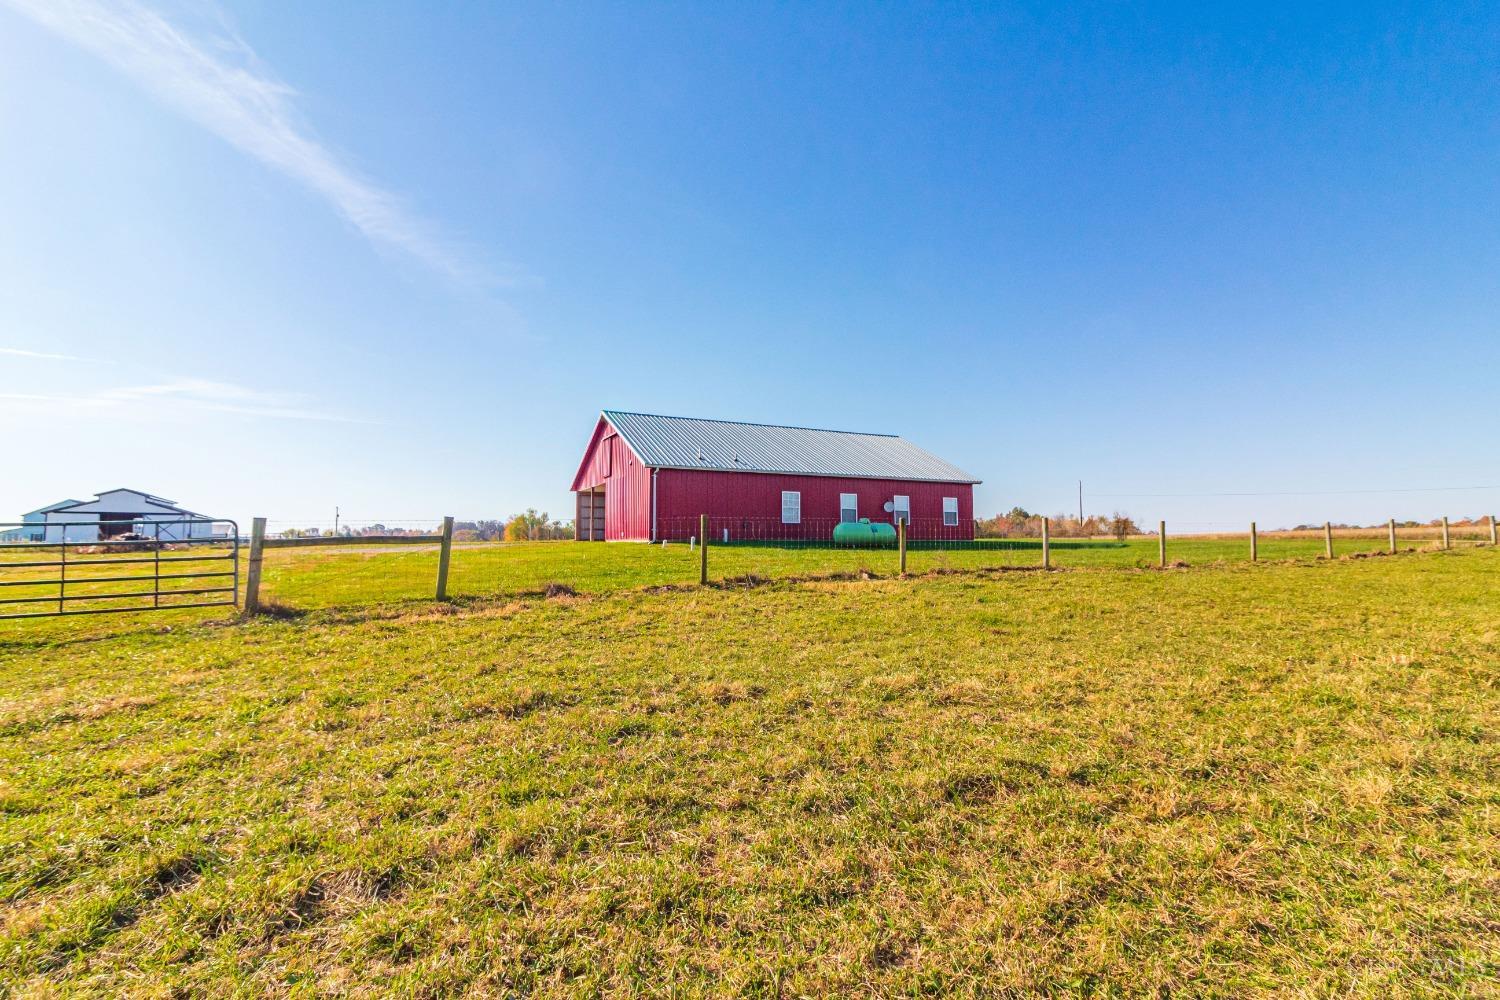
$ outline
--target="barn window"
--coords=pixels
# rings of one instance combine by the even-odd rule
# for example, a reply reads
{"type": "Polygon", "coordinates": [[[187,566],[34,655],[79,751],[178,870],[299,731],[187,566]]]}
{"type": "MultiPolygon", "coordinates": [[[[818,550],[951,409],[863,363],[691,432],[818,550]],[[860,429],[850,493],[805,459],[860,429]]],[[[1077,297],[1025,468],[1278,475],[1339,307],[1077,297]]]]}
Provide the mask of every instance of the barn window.
{"type": "Polygon", "coordinates": [[[611,477],[613,470],[613,461],[614,445],[617,435],[609,435],[603,441],[602,470],[604,478],[611,477]]]}
{"type": "Polygon", "coordinates": [[[911,524],[910,504],[910,500],[909,496],[897,495],[893,498],[893,522],[904,522],[909,525],[911,524]]]}
{"type": "Polygon", "coordinates": [[[854,522],[858,520],[858,495],[853,493],[841,493],[840,498],[840,522],[854,522]]]}
{"type": "Polygon", "coordinates": [[[782,491],[781,496],[781,520],[783,524],[800,524],[800,491],[782,491]]]}
{"type": "Polygon", "coordinates": [[[958,498],[954,497],[945,497],[943,500],[943,524],[946,526],[957,526],[959,522],[959,515],[958,498]]]}

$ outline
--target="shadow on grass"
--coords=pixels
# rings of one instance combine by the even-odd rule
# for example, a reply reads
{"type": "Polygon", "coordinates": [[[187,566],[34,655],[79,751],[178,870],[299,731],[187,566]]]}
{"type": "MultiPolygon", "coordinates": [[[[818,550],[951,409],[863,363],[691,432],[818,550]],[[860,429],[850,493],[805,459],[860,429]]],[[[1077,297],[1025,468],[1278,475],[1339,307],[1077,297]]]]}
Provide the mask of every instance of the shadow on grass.
{"type": "Polygon", "coordinates": [[[205,614],[201,609],[163,609],[154,613],[47,618],[0,623],[0,654],[1,655],[85,645],[95,643],[168,635],[201,628],[225,627],[240,621],[242,616],[234,609],[228,606],[211,610],[224,613],[205,614]]]}

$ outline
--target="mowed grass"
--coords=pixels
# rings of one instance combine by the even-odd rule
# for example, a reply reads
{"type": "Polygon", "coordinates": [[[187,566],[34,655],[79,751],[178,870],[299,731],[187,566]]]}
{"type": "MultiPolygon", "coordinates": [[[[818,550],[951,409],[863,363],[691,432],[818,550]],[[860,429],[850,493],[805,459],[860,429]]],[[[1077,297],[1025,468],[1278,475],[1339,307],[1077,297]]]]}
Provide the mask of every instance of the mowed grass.
{"type": "Polygon", "coordinates": [[[1500,765],[1496,689],[1500,652],[1500,551],[1484,548],[1386,558],[1142,571],[966,574],[627,591],[596,597],[366,605],[242,623],[190,613],[68,622],[0,636],[0,993],[51,995],[1102,995],[1493,995],[1500,953],[1500,765]]]}

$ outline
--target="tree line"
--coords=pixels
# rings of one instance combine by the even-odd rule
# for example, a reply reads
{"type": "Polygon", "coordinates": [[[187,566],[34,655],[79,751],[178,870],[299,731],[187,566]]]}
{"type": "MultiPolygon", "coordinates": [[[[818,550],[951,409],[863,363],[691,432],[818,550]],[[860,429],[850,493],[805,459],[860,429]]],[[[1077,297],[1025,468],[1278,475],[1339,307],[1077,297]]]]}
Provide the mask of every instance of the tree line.
{"type": "MultiPolygon", "coordinates": [[[[1129,515],[1115,512],[1109,515],[1089,515],[1081,520],[1076,516],[1057,514],[1048,518],[1050,535],[1054,537],[1087,537],[1112,536],[1119,540],[1144,533],[1129,515]]],[[[1008,512],[989,518],[976,518],[976,537],[988,538],[1041,537],[1043,515],[1031,513],[1016,505],[1008,512]]]]}
{"type": "Polygon", "coordinates": [[[455,540],[466,541],[528,541],[573,539],[574,535],[573,522],[554,519],[546,511],[538,513],[533,507],[504,520],[483,520],[455,522],[455,540]]]}
{"type": "MultiPolygon", "coordinates": [[[[454,540],[459,541],[527,541],[572,539],[574,535],[573,522],[554,519],[548,513],[529,508],[525,512],[502,519],[486,519],[454,521],[454,540]]],[[[343,525],[336,530],[316,527],[284,529],[275,533],[282,538],[316,537],[362,537],[375,536],[436,535],[442,532],[441,523],[420,527],[400,527],[374,523],[362,526],[343,525]]]]}
{"type": "Polygon", "coordinates": [[[441,533],[441,526],[414,528],[410,527],[388,526],[382,523],[357,526],[344,525],[336,529],[316,527],[282,529],[273,534],[278,537],[293,538],[341,537],[343,538],[375,536],[417,536],[441,533]]]}

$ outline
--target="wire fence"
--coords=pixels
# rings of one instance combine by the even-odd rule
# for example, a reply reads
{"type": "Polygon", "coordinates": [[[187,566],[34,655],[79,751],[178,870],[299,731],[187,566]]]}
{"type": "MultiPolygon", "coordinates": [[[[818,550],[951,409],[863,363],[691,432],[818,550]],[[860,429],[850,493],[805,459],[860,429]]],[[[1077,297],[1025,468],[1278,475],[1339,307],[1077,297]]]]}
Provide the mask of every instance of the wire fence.
{"type": "MultiPolygon", "coordinates": [[[[261,610],[300,610],[399,601],[443,599],[462,601],[532,595],[598,594],[661,586],[734,585],[780,580],[911,575],[951,571],[1151,569],[1372,557],[1412,551],[1497,544],[1493,518],[1407,522],[1359,528],[1328,525],[1262,532],[1253,525],[1206,521],[1148,525],[1149,531],[1118,537],[1082,534],[1089,524],[1068,519],[1033,518],[1002,537],[987,537],[982,522],[935,518],[865,520],[725,516],[661,518],[653,542],[501,541],[503,522],[435,517],[265,520],[260,546],[249,545],[253,567],[242,582],[253,576],[261,610]]],[[[54,568],[13,565],[4,574],[55,600],[54,568]]],[[[96,574],[126,575],[71,563],[67,583],[81,595],[94,593],[96,574]]],[[[0,549],[0,563],[38,561],[40,549],[24,543],[0,549]]],[[[12,587],[12,597],[32,597],[32,590],[12,587]]],[[[148,594],[151,607],[170,602],[148,594]]]]}
{"type": "MultiPolygon", "coordinates": [[[[439,536],[444,518],[370,519],[388,528],[402,521],[412,533],[398,546],[304,535],[276,543],[265,557],[262,587],[270,604],[306,609],[387,600],[433,599],[440,585],[446,598],[460,601],[532,595],[598,594],[661,586],[742,585],[765,581],[852,577],[891,577],[953,571],[1156,569],[1277,561],[1363,558],[1417,550],[1494,544],[1489,521],[1390,525],[1380,528],[1323,527],[1260,532],[1251,525],[1199,522],[1180,532],[1159,522],[1148,532],[1123,536],[1074,536],[1075,523],[1040,518],[1037,534],[986,538],[972,522],[953,524],[951,518],[916,518],[904,523],[807,518],[790,523],[775,517],[666,517],[658,521],[656,542],[465,541],[460,531],[445,545],[439,536]],[[451,565],[439,585],[440,566],[445,554],[451,565]]],[[[267,539],[275,538],[276,520],[267,524],[267,539]]]]}
{"type": "Polygon", "coordinates": [[[365,537],[434,534],[441,530],[442,517],[404,517],[400,518],[352,517],[337,518],[267,518],[266,533],[268,538],[365,537]]]}

